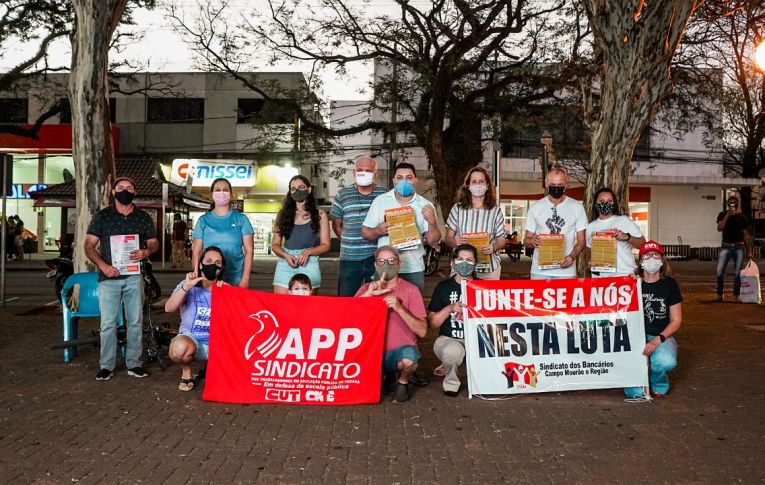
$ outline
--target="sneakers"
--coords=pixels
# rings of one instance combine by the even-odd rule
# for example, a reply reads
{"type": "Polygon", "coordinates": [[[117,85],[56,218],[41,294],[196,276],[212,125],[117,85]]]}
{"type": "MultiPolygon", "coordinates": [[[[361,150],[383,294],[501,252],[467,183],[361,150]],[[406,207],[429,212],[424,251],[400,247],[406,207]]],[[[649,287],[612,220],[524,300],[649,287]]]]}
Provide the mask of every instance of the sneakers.
{"type": "Polygon", "coordinates": [[[408,384],[397,383],[395,391],[393,397],[393,402],[400,403],[407,402],[410,398],[408,388],[408,384]]]}
{"type": "Polygon", "coordinates": [[[133,377],[140,378],[149,377],[150,374],[141,367],[134,367],[127,370],[128,375],[133,377]]]}
{"type": "Polygon", "coordinates": [[[104,381],[108,380],[113,376],[113,372],[111,370],[105,369],[100,369],[96,377],[97,382],[98,381],[104,381]]]}

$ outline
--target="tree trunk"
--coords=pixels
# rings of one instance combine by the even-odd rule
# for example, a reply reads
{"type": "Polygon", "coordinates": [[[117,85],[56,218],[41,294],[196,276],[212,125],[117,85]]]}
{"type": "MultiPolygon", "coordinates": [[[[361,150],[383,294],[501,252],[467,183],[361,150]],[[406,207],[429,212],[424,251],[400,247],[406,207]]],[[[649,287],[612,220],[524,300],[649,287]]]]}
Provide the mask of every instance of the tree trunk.
{"type": "Polygon", "coordinates": [[[93,271],[93,266],[84,254],[84,243],[89,225],[94,214],[109,203],[111,184],[115,176],[115,155],[111,137],[107,76],[109,43],[126,6],[127,0],[72,0],[75,12],[75,25],[71,40],[72,48],[72,59],[69,83],[69,95],[72,117],[72,129],[73,133],[72,148],[76,177],[76,221],[74,255],[74,272],[93,271]]]}

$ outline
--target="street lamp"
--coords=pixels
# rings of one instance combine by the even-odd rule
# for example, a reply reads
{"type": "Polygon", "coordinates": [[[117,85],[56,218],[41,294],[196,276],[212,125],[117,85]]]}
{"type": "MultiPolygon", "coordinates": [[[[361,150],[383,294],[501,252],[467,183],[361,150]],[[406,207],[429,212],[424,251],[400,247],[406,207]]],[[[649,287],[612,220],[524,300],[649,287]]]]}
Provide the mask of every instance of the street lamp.
{"type": "Polygon", "coordinates": [[[761,72],[765,73],[765,40],[763,40],[755,47],[754,54],[754,60],[756,65],[761,72]]]}
{"type": "Polygon", "coordinates": [[[543,148],[542,161],[542,184],[543,188],[546,188],[546,178],[547,178],[549,163],[548,165],[549,155],[547,151],[551,149],[553,138],[549,131],[545,130],[542,135],[540,140],[543,148]]]}

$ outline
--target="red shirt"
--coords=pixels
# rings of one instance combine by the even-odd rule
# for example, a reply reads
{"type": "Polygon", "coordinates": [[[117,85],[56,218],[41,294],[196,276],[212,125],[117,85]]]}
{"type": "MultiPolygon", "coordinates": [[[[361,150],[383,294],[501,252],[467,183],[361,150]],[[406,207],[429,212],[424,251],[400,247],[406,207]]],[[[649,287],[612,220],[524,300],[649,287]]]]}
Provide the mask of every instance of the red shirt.
{"type": "MultiPolygon", "coordinates": [[[[395,310],[388,309],[384,351],[387,352],[404,345],[417,346],[417,336],[395,310]]],[[[400,278],[399,277],[392,294],[401,300],[402,306],[408,310],[414,317],[422,319],[426,318],[426,312],[421,294],[418,288],[414,285],[400,278]]],[[[365,283],[358,291],[356,297],[364,294],[367,290],[369,283],[365,283]]],[[[385,294],[377,298],[384,298],[390,294],[385,294]]]]}

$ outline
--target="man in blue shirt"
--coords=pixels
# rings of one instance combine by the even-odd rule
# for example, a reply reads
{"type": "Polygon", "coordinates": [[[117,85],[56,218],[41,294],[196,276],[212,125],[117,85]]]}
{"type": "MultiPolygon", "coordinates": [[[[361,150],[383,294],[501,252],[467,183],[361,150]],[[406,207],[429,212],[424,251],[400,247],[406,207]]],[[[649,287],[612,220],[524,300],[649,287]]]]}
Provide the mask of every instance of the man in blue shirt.
{"type": "Polygon", "coordinates": [[[363,283],[370,282],[375,273],[374,260],[374,252],[377,247],[377,243],[363,239],[361,234],[362,224],[373,201],[378,196],[385,193],[385,189],[376,185],[376,180],[379,175],[376,160],[369,155],[362,155],[355,159],[354,177],[356,182],[340,189],[334,199],[330,213],[332,220],[332,228],[341,241],[339,270],[338,277],[338,296],[354,296],[363,283]]]}

